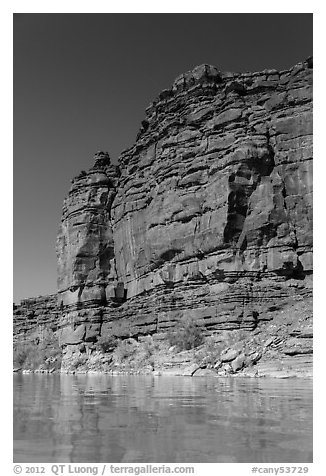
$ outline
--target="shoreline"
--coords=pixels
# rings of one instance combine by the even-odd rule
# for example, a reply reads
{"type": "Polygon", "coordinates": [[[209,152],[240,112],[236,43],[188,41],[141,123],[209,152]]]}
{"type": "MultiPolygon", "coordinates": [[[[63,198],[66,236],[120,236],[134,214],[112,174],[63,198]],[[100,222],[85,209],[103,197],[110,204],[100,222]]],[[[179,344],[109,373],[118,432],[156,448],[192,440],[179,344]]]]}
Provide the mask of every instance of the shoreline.
{"type": "Polygon", "coordinates": [[[137,339],[131,337],[124,339],[113,337],[101,339],[97,342],[72,344],[61,348],[55,340],[48,341],[40,351],[34,344],[18,347],[12,370],[26,374],[49,374],[56,373],[72,375],[92,374],[117,375],[186,376],[194,377],[207,376],[216,378],[232,376],[250,378],[313,378],[313,338],[312,315],[310,299],[304,303],[300,302],[283,308],[272,320],[262,323],[253,331],[233,330],[207,335],[200,327],[185,323],[183,328],[172,334],[142,336],[137,339]]]}
{"type": "Polygon", "coordinates": [[[171,376],[176,377],[207,378],[235,378],[262,379],[266,378],[289,379],[306,379],[313,380],[313,375],[308,370],[306,373],[294,370],[271,370],[270,372],[260,373],[258,371],[248,371],[222,375],[208,369],[198,369],[198,372],[190,373],[185,372],[181,369],[175,368],[175,369],[155,371],[144,371],[140,370],[136,371],[122,371],[78,370],[42,370],[38,369],[34,370],[30,369],[13,369],[13,374],[18,374],[27,375],[34,374],[41,375],[90,375],[123,376],[141,376],[164,377],[171,376]]]}

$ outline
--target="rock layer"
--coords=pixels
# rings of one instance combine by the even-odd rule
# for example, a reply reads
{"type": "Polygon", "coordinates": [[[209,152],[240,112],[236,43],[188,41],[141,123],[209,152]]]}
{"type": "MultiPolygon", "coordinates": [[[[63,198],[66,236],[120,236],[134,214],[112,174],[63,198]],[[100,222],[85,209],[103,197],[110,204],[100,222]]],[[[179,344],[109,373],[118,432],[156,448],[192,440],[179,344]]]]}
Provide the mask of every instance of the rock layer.
{"type": "Polygon", "coordinates": [[[60,320],[60,310],[57,304],[57,295],[48,295],[24,300],[19,304],[14,304],[13,315],[13,359],[16,370],[20,369],[22,366],[35,369],[44,366],[50,369],[56,369],[60,366],[61,358],[61,352],[58,345],[58,339],[59,335],[58,328],[60,320]]]}
{"type": "Polygon", "coordinates": [[[54,334],[58,329],[60,317],[60,311],[57,304],[57,295],[48,295],[22,300],[19,305],[15,304],[13,310],[14,319],[13,332],[14,336],[13,341],[14,345],[26,341],[36,344],[45,337],[43,336],[51,330],[54,334]]]}
{"type": "Polygon", "coordinates": [[[62,220],[57,243],[59,323],[60,344],[74,349],[82,342],[90,346],[101,336],[116,335],[126,337],[165,332],[184,316],[193,317],[210,332],[237,329],[253,330],[262,322],[270,320],[285,304],[311,296],[312,252],[312,59],[307,60],[286,71],[267,70],[257,73],[223,73],[213,66],[203,65],[177,78],[170,89],[164,90],[149,107],[134,145],[122,153],[118,167],[110,164],[108,153],[97,153],[93,167],[73,180],[70,192],[64,203],[62,220]]]}
{"type": "Polygon", "coordinates": [[[163,92],[147,111],[146,126],[141,132],[135,145],[121,155],[121,178],[112,209],[116,264],[118,276],[124,283],[130,298],[161,286],[174,286],[199,280],[203,282],[231,283],[244,276],[249,278],[276,277],[303,277],[312,270],[312,228],[311,224],[312,176],[312,149],[311,72],[310,63],[306,62],[286,72],[267,71],[255,74],[223,75],[213,67],[204,65],[178,78],[171,89],[163,92]]]}
{"type": "Polygon", "coordinates": [[[117,166],[111,165],[109,155],[103,152],[98,152],[95,156],[95,164],[88,172],[82,171],[72,182],[72,186],[64,203],[61,223],[57,241],[58,269],[58,289],[60,305],[65,306],[88,303],[105,304],[107,288],[116,277],[115,267],[113,235],[110,220],[111,205],[116,192],[116,186],[119,174],[117,166]]]}

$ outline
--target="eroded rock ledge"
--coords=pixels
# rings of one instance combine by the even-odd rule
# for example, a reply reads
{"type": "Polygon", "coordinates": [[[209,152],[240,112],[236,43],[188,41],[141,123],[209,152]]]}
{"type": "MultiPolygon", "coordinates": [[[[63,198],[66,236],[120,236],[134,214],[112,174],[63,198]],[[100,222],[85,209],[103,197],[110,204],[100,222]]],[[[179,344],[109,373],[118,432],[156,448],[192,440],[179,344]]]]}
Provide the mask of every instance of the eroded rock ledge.
{"type": "MultiPolygon", "coordinates": [[[[117,166],[111,165],[108,153],[96,153],[94,166],[74,179],[65,203],[57,242],[58,280],[57,335],[66,355],[78,352],[81,344],[89,354],[100,337],[114,335],[124,338],[164,333],[184,317],[192,317],[211,334],[231,330],[253,331],[279,314],[281,308],[302,299],[307,303],[311,295],[312,255],[312,58],[286,71],[267,70],[257,73],[223,73],[213,66],[203,65],[177,78],[171,89],[163,91],[149,107],[134,145],[122,153],[117,166]]],[[[62,363],[69,367],[68,359],[62,363]]]]}

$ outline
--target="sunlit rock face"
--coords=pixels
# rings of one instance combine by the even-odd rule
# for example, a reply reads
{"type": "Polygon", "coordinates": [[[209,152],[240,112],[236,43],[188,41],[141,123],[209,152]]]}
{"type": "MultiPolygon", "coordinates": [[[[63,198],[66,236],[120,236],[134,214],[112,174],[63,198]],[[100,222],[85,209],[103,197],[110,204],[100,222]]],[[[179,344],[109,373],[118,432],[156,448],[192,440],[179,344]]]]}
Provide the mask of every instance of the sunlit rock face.
{"type": "Polygon", "coordinates": [[[184,316],[191,316],[206,327],[208,331],[241,328],[254,329],[259,321],[272,319],[276,303],[279,309],[283,303],[311,294],[312,251],[312,60],[308,59],[287,71],[268,70],[257,73],[223,73],[213,66],[203,65],[177,78],[170,90],[164,90],[148,109],[135,144],[120,155],[119,167],[111,165],[107,154],[99,153],[92,168],[75,178],[64,204],[62,220],[57,244],[59,305],[62,309],[60,322],[62,345],[71,345],[95,341],[99,335],[137,335],[165,331],[184,316]]]}
{"type": "Polygon", "coordinates": [[[61,313],[57,303],[57,294],[52,295],[42,296],[22,300],[19,304],[14,304],[13,309],[13,354],[14,366],[20,367],[23,362],[18,360],[24,355],[33,354],[33,357],[28,359],[27,364],[31,369],[33,363],[38,366],[45,363],[42,358],[45,354],[50,357],[49,368],[58,367],[55,361],[59,355],[60,351],[54,356],[53,349],[58,349],[58,330],[61,317],[61,313]]]}
{"type": "Polygon", "coordinates": [[[83,171],[72,182],[72,186],[64,203],[61,223],[57,241],[58,269],[58,290],[60,304],[65,305],[81,304],[85,303],[106,304],[106,289],[116,278],[114,254],[114,245],[110,215],[111,205],[115,195],[118,176],[118,167],[110,164],[110,159],[107,153],[100,152],[95,155],[95,165],[87,172],[83,171]]]}
{"type": "Polygon", "coordinates": [[[311,65],[307,62],[285,72],[269,71],[252,74],[222,74],[211,66],[203,65],[177,79],[171,89],[163,92],[148,109],[144,126],[134,146],[122,154],[120,161],[122,173],[112,210],[117,274],[127,286],[129,298],[162,284],[185,283],[194,279],[207,280],[221,277],[217,281],[234,280],[244,275],[259,276],[272,273],[289,277],[311,271],[312,125],[311,96],[311,65]]]}

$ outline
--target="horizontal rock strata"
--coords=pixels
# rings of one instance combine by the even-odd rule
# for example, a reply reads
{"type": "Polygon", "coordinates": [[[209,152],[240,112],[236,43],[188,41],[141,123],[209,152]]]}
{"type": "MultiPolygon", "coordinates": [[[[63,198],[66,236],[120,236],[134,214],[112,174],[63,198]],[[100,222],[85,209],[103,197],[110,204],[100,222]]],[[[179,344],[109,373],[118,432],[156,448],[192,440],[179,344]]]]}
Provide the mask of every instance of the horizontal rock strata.
{"type": "Polygon", "coordinates": [[[13,315],[13,357],[14,369],[17,371],[26,368],[34,370],[41,368],[46,368],[51,371],[58,370],[61,365],[61,357],[62,351],[59,347],[58,342],[59,333],[58,331],[61,314],[57,301],[57,295],[50,295],[22,300],[20,304],[14,304],[13,315]]]}
{"type": "MultiPolygon", "coordinates": [[[[61,345],[73,349],[84,343],[90,347],[101,336],[117,335],[123,338],[165,332],[186,315],[206,327],[208,333],[239,329],[254,330],[262,323],[271,321],[284,305],[311,297],[312,251],[312,59],[285,71],[267,70],[257,73],[222,73],[215,66],[203,65],[177,78],[170,89],[164,90],[149,107],[134,145],[120,155],[119,166],[113,166],[107,153],[96,153],[94,166],[74,179],[63,208],[62,220],[57,242],[58,272],[58,332],[61,345]]],[[[297,345],[289,346],[286,354],[300,353],[297,345]]]]}
{"type": "Polygon", "coordinates": [[[50,331],[54,333],[57,332],[60,319],[60,310],[57,304],[57,295],[40,296],[33,298],[22,300],[20,304],[14,304],[13,313],[14,318],[13,325],[14,336],[13,341],[14,345],[23,342],[37,344],[44,339],[45,335],[50,331]]]}

